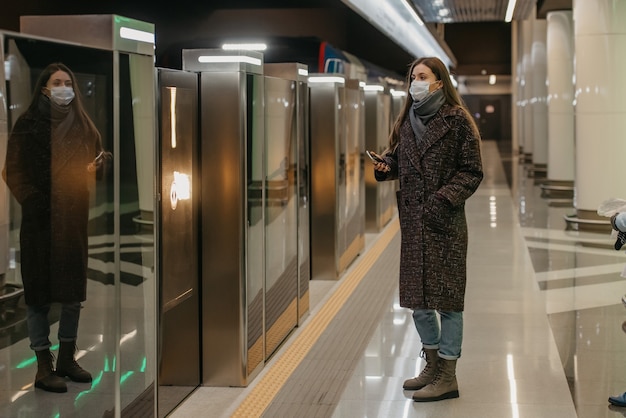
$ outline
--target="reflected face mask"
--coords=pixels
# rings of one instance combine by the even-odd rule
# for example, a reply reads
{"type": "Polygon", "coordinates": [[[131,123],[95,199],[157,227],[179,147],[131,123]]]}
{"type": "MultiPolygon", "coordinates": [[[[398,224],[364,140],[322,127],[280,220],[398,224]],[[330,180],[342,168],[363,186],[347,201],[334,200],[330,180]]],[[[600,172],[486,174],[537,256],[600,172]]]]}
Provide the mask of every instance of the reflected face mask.
{"type": "Polygon", "coordinates": [[[59,105],[64,106],[69,105],[72,101],[74,99],[75,95],[74,91],[72,87],[64,86],[60,86],[56,87],[52,87],[50,90],[50,97],[52,101],[59,105]]]}

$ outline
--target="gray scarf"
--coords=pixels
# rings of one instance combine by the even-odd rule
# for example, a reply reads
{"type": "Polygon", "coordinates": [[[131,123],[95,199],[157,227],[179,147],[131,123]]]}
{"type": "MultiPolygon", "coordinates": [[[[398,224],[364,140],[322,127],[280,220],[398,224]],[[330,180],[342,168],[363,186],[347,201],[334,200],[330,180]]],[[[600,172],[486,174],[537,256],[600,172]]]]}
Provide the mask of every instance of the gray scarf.
{"type": "Polygon", "coordinates": [[[39,100],[38,106],[40,111],[42,112],[44,116],[49,117],[51,124],[52,138],[52,142],[58,142],[64,140],[68,133],[74,122],[75,116],[73,108],[71,105],[65,106],[58,105],[50,100],[47,96],[41,94],[39,100]]]}
{"type": "Polygon", "coordinates": [[[409,112],[411,125],[416,137],[416,141],[419,143],[421,141],[423,134],[426,129],[426,124],[438,111],[445,102],[445,98],[442,89],[438,89],[422,100],[414,102],[409,112]]]}

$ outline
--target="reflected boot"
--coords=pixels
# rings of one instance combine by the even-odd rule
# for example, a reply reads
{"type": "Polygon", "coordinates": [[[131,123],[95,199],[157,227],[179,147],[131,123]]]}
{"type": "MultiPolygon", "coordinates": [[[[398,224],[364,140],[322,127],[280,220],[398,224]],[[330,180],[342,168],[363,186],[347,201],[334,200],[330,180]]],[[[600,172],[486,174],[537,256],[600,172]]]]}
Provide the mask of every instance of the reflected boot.
{"type": "Polygon", "coordinates": [[[440,358],[439,363],[438,372],[433,381],[423,388],[415,392],[412,397],[415,402],[428,402],[454,398],[458,398],[459,396],[458,388],[455,371],[457,360],[448,360],[440,358]]]}
{"type": "Polygon", "coordinates": [[[39,351],[35,351],[37,359],[37,372],[34,385],[35,387],[46,391],[60,393],[67,392],[67,387],[63,379],[59,377],[54,373],[53,366],[54,357],[53,356],[49,349],[39,351]]]}
{"type": "Polygon", "coordinates": [[[92,381],[92,377],[90,373],[86,371],[76,362],[74,357],[76,350],[76,346],[75,341],[71,341],[67,342],[60,342],[59,354],[57,363],[56,374],[61,377],[68,377],[75,382],[88,383],[92,381]]]}
{"type": "Polygon", "coordinates": [[[421,349],[420,357],[426,360],[426,365],[417,377],[405,380],[403,386],[403,390],[419,390],[433,381],[437,372],[439,359],[438,354],[438,349],[421,349]]]}

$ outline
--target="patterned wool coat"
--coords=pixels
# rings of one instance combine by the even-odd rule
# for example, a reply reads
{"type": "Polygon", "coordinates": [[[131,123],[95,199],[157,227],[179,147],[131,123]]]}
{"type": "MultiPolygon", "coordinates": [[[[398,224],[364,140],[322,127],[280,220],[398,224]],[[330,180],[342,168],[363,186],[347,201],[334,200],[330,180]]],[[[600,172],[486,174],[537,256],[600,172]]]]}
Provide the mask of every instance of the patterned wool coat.
{"type": "Polygon", "coordinates": [[[422,139],[417,143],[408,116],[401,126],[399,143],[394,154],[384,156],[392,171],[386,173],[375,171],[378,180],[400,179],[400,190],[396,193],[401,231],[401,252],[399,285],[401,306],[413,309],[434,309],[446,311],[463,311],[466,282],[466,263],[468,235],[465,213],[465,202],[477,189],[483,177],[480,149],[480,138],[474,132],[465,114],[461,109],[445,104],[428,123],[422,139]]]}
{"type": "Polygon", "coordinates": [[[20,263],[26,304],[35,306],[56,302],[66,303],[84,301],[86,297],[88,239],[87,234],[89,203],[89,188],[94,184],[95,174],[87,171],[87,166],[94,158],[101,145],[97,136],[86,136],[75,123],[62,141],[51,141],[52,129],[49,114],[38,112],[26,113],[18,119],[9,138],[6,159],[6,182],[22,209],[22,219],[20,233],[20,263]]]}

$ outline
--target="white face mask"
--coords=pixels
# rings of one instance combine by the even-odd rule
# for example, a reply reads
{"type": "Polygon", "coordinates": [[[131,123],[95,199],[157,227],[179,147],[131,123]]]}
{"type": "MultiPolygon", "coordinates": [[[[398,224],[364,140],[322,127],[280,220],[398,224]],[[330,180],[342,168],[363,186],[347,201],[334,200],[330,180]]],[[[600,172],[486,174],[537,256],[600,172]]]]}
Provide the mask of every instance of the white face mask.
{"type": "Polygon", "coordinates": [[[50,99],[59,105],[65,106],[71,103],[75,96],[74,91],[72,87],[64,86],[59,86],[57,87],[52,87],[50,90],[50,99]]]}
{"type": "Polygon", "coordinates": [[[414,101],[419,101],[424,99],[429,93],[429,88],[430,84],[436,83],[437,81],[431,83],[427,81],[423,80],[413,80],[410,86],[409,91],[414,101]]]}

